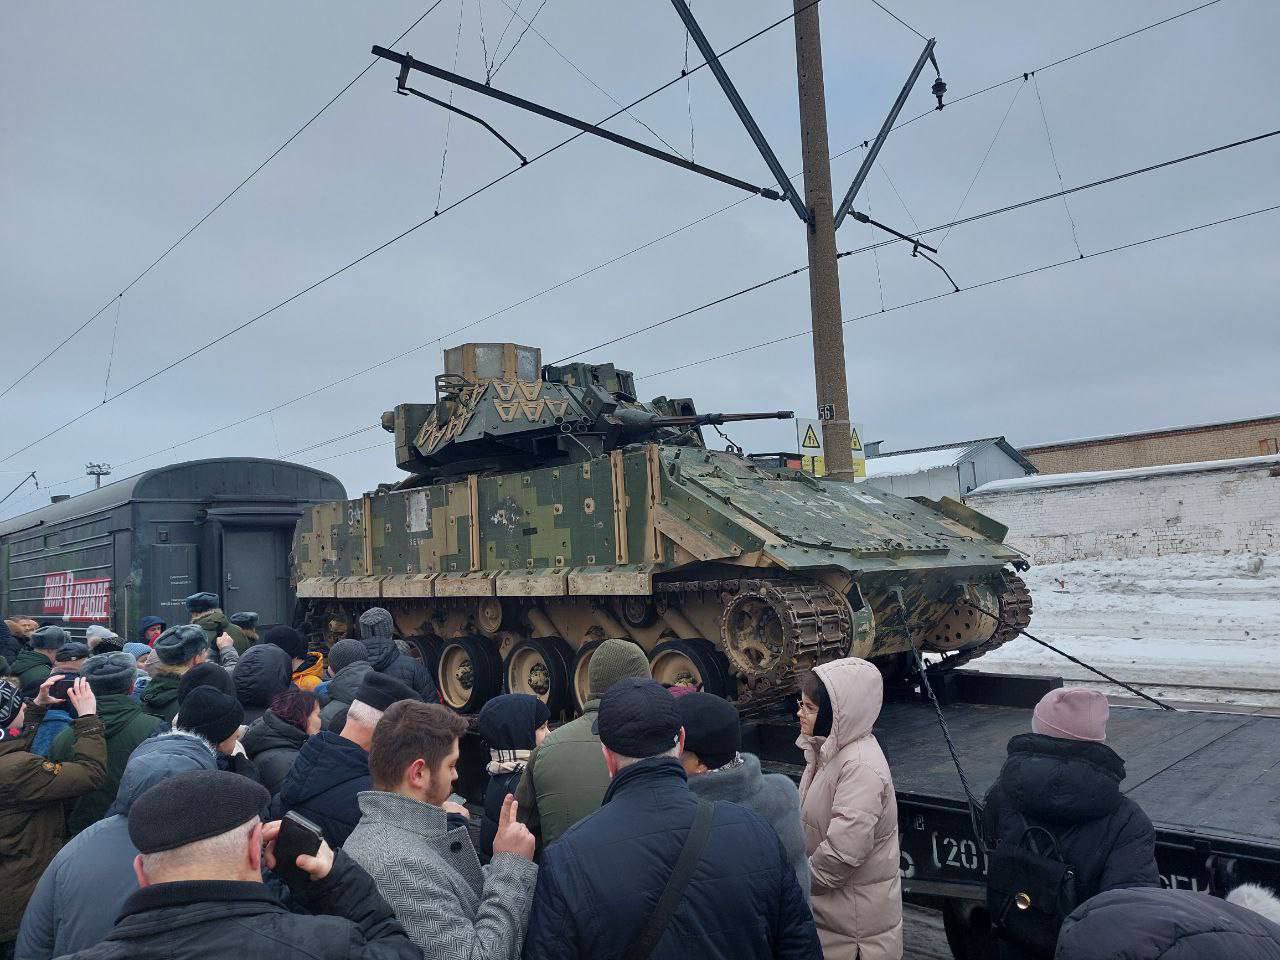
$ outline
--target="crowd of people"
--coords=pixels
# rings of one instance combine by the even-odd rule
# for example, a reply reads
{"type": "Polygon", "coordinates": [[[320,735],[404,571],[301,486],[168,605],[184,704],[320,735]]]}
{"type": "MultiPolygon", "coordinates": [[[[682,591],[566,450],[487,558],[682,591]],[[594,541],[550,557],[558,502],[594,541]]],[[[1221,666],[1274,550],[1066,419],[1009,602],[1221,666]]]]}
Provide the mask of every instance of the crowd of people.
{"type": "MultiPolygon", "coordinates": [[[[374,607],[359,617],[359,634],[315,650],[292,626],[259,627],[256,613],[225,615],[215,594],[188,597],[188,623],[143,617],[131,643],[98,626],[76,641],[60,626],[10,619],[0,639],[0,960],[286,956],[450,960],[714,958],[897,960],[904,950],[898,806],[890,767],[873,733],[883,700],[882,674],[868,661],[850,657],[821,664],[801,678],[797,715],[805,770],[798,786],[743,750],[739,714],[730,702],[690,687],[665,687],[652,679],[645,651],[625,639],[600,642],[587,666],[588,699],[579,717],[554,727],[546,703],[525,693],[496,696],[471,719],[442,706],[430,673],[399,644],[390,612],[374,607]],[[490,749],[483,803],[471,809],[455,791],[462,740],[473,734],[490,749]]],[[[1125,762],[1106,742],[1107,700],[1094,690],[1053,690],[1035,707],[1030,732],[1012,738],[1004,767],[982,806],[982,839],[989,854],[989,905],[1001,955],[1010,959],[1280,958],[1280,903],[1262,887],[1241,887],[1226,900],[1160,888],[1152,822],[1121,790],[1125,762]]]]}

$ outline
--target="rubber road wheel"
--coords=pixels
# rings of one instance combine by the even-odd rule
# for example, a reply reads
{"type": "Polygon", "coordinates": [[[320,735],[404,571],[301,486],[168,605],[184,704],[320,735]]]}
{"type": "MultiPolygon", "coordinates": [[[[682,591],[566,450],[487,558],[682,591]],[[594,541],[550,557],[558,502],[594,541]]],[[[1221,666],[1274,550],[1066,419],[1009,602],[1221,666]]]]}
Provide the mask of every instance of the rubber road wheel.
{"type": "Polygon", "coordinates": [[[594,651],[605,641],[601,640],[593,640],[579,647],[574,657],[572,668],[572,681],[574,701],[574,705],[578,711],[582,710],[589,697],[589,663],[594,651]]]}
{"type": "Polygon", "coordinates": [[[409,649],[409,655],[422,662],[433,678],[437,675],[441,645],[441,641],[436,637],[424,635],[416,635],[403,638],[409,649]]]}
{"type": "Polygon", "coordinates": [[[441,646],[436,671],[437,686],[446,705],[464,713],[477,713],[484,703],[502,691],[502,663],[496,648],[492,642],[484,638],[463,637],[444,641],[441,646]]]}
{"type": "Polygon", "coordinates": [[[573,652],[566,642],[558,637],[526,638],[512,648],[505,659],[503,667],[504,690],[509,693],[521,693],[535,695],[544,702],[553,716],[573,709],[572,674],[573,652]]]}
{"type": "Polygon", "coordinates": [[[684,683],[694,683],[706,692],[728,699],[736,698],[736,681],[730,672],[727,658],[708,641],[702,638],[690,640],[669,640],[656,645],[648,655],[654,679],[665,685],[684,683]]]}

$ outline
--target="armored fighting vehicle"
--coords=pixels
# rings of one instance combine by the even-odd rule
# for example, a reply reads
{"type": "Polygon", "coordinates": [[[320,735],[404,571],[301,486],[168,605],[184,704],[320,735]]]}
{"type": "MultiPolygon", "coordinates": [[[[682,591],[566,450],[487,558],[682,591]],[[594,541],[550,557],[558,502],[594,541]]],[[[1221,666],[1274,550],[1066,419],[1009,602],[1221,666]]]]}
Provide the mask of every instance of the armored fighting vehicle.
{"type": "Polygon", "coordinates": [[[586,664],[602,639],[628,637],[646,650],[660,682],[699,684],[750,709],[772,705],[794,690],[797,672],[825,660],[851,655],[873,659],[891,676],[906,669],[912,648],[943,654],[939,669],[958,665],[1008,640],[1030,621],[1030,596],[1013,569],[1026,569],[1019,554],[1001,543],[1006,528],[949,498],[939,502],[900,499],[866,484],[819,479],[795,470],[763,467],[733,450],[710,449],[701,427],[792,414],[698,414],[691,399],[637,401],[633,375],[610,364],[542,365],[539,349],[513,344],[468,343],[446,350],[434,403],[406,403],[383,415],[382,426],[394,435],[397,464],[408,476],[355,500],[322,504],[306,511],[294,537],[294,569],[303,627],[319,643],[357,635],[358,614],[374,605],[388,608],[410,650],[431,665],[446,703],[469,713],[502,691],[536,694],[559,716],[579,708],[586,694],[586,664]]]}

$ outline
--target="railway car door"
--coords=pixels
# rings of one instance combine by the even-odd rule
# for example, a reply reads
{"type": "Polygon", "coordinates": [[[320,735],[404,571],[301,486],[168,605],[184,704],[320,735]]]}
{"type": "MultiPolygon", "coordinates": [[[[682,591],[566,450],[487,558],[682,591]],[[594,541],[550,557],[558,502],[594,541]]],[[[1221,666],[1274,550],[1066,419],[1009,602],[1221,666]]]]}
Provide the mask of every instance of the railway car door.
{"type": "MultiPolygon", "coordinates": [[[[151,590],[153,605],[138,615],[154,614],[160,616],[170,625],[188,622],[189,617],[184,598],[197,591],[199,566],[198,547],[194,544],[152,544],[151,590]]],[[[131,631],[133,625],[126,625],[131,631]]]]}
{"type": "Polygon", "coordinates": [[[228,527],[223,530],[222,544],[223,596],[224,609],[228,615],[237,611],[256,611],[262,624],[288,623],[291,614],[288,592],[288,545],[285,531],[280,528],[228,527]]]}

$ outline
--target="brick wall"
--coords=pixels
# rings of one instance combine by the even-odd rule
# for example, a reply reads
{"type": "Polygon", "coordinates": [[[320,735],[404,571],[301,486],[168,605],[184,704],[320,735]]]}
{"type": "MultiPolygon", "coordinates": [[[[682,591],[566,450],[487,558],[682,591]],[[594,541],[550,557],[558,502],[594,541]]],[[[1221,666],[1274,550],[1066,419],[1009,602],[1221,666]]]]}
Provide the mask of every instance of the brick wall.
{"type": "Polygon", "coordinates": [[[1213,425],[1060,444],[1052,444],[1022,448],[1020,452],[1035,465],[1041,473],[1064,473],[1112,470],[1259,456],[1280,453],[1276,446],[1280,438],[1280,416],[1227,424],[1213,425]]]}
{"type": "Polygon", "coordinates": [[[1052,478],[1030,478],[1026,481],[1011,481],[1014,488],[969,494],[965,502],[1011,528],[1006,540],[1041,563],[1083,559],[1147,557],[1183,553],[1226,553],[1280,551],[1280,458],[1255,459],[1243,466],[1205,468],[1163,468],[1138,476],[1088,481],[1083,478],[1054,486],[1052,478]]]}

